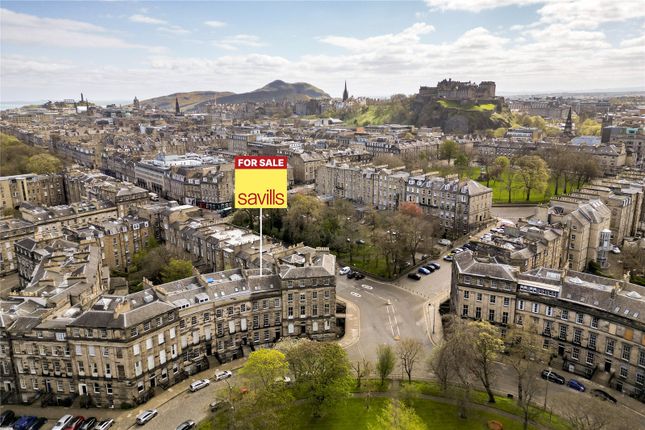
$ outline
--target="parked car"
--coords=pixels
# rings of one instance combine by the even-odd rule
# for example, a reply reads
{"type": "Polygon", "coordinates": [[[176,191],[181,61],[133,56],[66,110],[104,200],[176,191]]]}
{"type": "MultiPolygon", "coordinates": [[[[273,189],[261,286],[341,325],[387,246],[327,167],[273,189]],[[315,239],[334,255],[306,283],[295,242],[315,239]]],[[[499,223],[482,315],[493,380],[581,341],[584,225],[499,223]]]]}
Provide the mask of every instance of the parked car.
{"type": "Polygon", "coordinates": [[[52,429],[53,430],[62,430],[66,427],[68,423],[74,419],[75,418],[71,415],[65,415],[59,419],[52,429]]]}
{"type": "Polygon", "coordinates": [[[9,426],[13,423],[16,418],[15,413],[11,410],[6,410],[0,414],[0,427],[5,427],[9,426]]]}
{"type": "Polygon", "coordinates": [[[456,248],[452,250],[451,253],[456,254],[460,253],[464,251],[462,248],[456,248]]]}
{"type": "Polygon", "coordinates": [[[348,274],[351,270],[350,267],[346,266],[342,268],[341,268],[339,272],[340,275],[344,275],[348,274]]]}
{"type": "Polygon", "coordinates": [[[210,380],[208,379],[201,379],[191,383],[189,388],[191,392],[194,392],[206,387],[210,384],[210,380]]]}
{"type": "Polygon", "coordinates": [[[433,267],[430,265],[423,265],[422,267],[429,271],[431,273],[433,273],[435,271],[434,267],[433,267]]]}
{"type": "Polygon", "coordinates": [[[176,430],[191,430],[195,428],[195,422],[192,420],[188,420],[183,422],[176,427],[176,430]]]}
{"type": "Polygon", "coordinates": [[[434,270],[438,270],[442,267],[439,264],[435,263],[431,263],[428,265],[434,268],[434,270]]]}
{"type": "Polygon", "coordinates": [[[140,414],[136,417],[136,423],[139,425],[143,425],[150,421],[152,419],[157,416],[158,412],[155,408],[150,410],[146,410],[140,414]]]}
{"type": "Polygon", "coordinates": [[[446,239],[440,239],[438,242],[438,244],[445,246],[451,246],[452,244],[452,242],[450,240],[446,239]]]}
{"type": "Polygon", "coordinates": [[[356,272],[350,270],[350,272],[348,272],[347,277],[349,279],[354,279],[354,278],[356,274],[356,272]]]}
{"type": "Polygon", "coordinates": [[[220,381],[231,377],[232,376],[232,372],[227,370],[225,371],[219,371],[215,373],[215,379],[216,381],[220,381]]]}
{"type": "Polygon", "coordinates": [[[449,262],[454,260],[453,256],[451,255],[447,255],[443,257],[444,262],[445,261],[449,261],[449,262]]]}
{"type": "Polygon", "coordinates": [[[114,424],[114,420],[113,419],[109,419],[107,420],[101,421],[96,424],[95,430],[107,430],[114,424]]]}
{"type": "Polygon", "coordinates": [[[14,430],[25,430],[39,419],[35,416],[22,416],[12,424],[14,425],[12,426],[14,430]]]}
{"type": "Polygon", "coordinates": [[[563,377],[552,371],[546,369],[542,371],[541,375],[542,379],[549,380],[547,381],[558,383],[556,384],[564,385],[566,381],[563,377]]]}
{"type": "Polygon", "coordinates": [[[421,267],[418,269],[418,273],[420,273],[424,275],[429,275],[430,273],[430,271],[423,267],[421,267]]]}
{"type": "Polygon", "coordinates": [[[466,249],[471,250],[475,250],[475,246],[474,245],[470,243],[467,243],[463,245],[463,248],[466,249]]]}
{"type": "Polygon", "coordinates": [[[40,417],[28,427],[27,426],[27,430],[38,430],[47,422],[47,418],[41,417],[40,417]]]}
{"type": "Polygon", "coordinates": [[[230,403],[227,400],[217,399],[215,401],[211,402],[209,406],[211,411],[214,412],[221,409],[230,407],[230,403]]]}
{"type": "Polygon", "coordinates": [[[594,396],[606,401],[610,401],[615,404],[617,403],[617,402],[616,398],[615,398],[608,393],[602,390],[598,389],[595,389],[590,393],[594,396]]]}
{"type": "Polygon", "coordinates": [[[98,420],[94,417],[90,417],[86,419],[80,427],[79,430],[93,430],[94,427],[98,420]]]}
{"type": "Polygon", "coordinates": [[[620,248],[617,246],[613,246],[612,251],[612,253],[616,254],[620,254],[621,252],[620,248]]]}
{"type": "Polygon", "coordinates": [[[421,280],[421,276],[420,276],[416,273],[410,273],[406,276],[409,278],[417,281],[421,280]]]}
{"type": "Polygon", "coordinates": [[[364,279],[365,277],[365,275],[363,273],[359,272],[355,272],[354,277],[354,279],[359,280],[364,279]]]}
{"type": "Polygon", "coordinates": [[[84,417],[80,416],[76,416],[65,426],[64,430],[79,430],[84,421],[84,417]]]}
{"type": "Polygon", "coordinates": [[[567,386],[577,391],[584,392],[586,388],[585,387],[583,384],[578,381],[574,379],[572,379],[567,382],[567,386]]]}

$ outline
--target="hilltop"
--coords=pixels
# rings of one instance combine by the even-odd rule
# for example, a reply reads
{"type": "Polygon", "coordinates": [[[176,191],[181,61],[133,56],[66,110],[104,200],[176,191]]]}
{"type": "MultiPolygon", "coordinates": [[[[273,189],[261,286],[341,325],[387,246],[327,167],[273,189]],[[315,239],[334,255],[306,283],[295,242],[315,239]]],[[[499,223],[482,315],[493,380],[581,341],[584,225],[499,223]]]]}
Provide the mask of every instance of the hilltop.
{"type": "Polygon", "coordinates": [[[142,106],[147,105],[156,106],[158,109],[171,111],[175,111],[175,98],[179,100],[180,107],[182,111],[188,111],[193,109],[197,105],[208,101],[212,101],[235,94],[231,92],[201,91],[193,91],[191,92],[183,92],[147,99],[140,102],[142,106]]]}
{"type": "Polygon", "coordinates": [[[304,82],[288,83],[281,80],[276,80],[261,88],[246,93],[236,94],[218,98],[217,103],[222,104],[231,104],[249,102],[269,102],[274,101],[278,102],[285,101],[304,101],[317,98],[331,98],[330,95],[318,88],[308,83],[304,82]]]}

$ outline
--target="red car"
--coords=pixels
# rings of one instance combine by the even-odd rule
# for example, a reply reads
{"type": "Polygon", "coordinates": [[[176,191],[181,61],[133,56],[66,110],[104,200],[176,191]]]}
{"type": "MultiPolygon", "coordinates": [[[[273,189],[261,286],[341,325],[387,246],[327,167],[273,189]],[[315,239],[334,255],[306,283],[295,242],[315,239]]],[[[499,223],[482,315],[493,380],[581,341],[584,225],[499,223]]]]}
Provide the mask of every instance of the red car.
{"type": "Polygon", "coordinates": [[[80,428],[84,421],[84,417],[80,416],[76,416],[70,421],[64,429],[65,430],[77,430],[80,428]]]}

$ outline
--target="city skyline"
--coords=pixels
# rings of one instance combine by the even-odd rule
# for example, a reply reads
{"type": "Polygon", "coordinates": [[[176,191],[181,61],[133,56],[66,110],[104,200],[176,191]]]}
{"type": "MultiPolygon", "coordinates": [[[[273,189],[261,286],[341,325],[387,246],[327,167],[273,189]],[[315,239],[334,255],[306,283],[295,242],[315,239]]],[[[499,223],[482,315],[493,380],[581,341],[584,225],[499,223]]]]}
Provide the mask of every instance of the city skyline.
{"type": "Polygon", "coordinates": [[[500,93],[567,91],[644,87],[644,13],[635,1],[612,5],[598,1],[541,1],[525,0],[483,1],[429,0],[425,2],[296,2],[190,3],[190,7],[174,2],[141,3],[5,2],[0,12],[2,28],[1,101],[76,98],[82,90],[92,100],[142,99],[176,92],[203,90],[244,92],[256,89],[275,79],[308,82],[339,98],[346,79],[351,95],[381,97],[397,93],[414,94],[420,85],[431,85],[444,78],[478,81],[495,80],[500,93]]]}

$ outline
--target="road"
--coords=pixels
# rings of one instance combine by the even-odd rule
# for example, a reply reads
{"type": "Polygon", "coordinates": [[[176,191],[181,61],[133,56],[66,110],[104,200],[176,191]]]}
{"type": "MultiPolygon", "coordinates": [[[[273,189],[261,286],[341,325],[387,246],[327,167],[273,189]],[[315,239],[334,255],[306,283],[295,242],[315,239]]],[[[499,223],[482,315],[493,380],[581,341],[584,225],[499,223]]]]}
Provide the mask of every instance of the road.
{"type": "Polygon", "coordinates": [[[368,278],[360,280],[349,279],[345,276],[337,276],[337,294],[339,298],[351,302],[360,309],[360,334],[357,342],[346,349],[351,360],[366,359],[375,361],[377,345],[384,343],[394,345],[402,338],[409,337],[422,341],[428,354],[431,350],[432,344],[433,313],[435,316],[434,327],[439,330],[438,304],[449,296],[451,273],[449,264],[442,264],[441,269],[416,281],[404,277],[396,283],[387,283],[368,278]]]}
{"type": "Polygon", "coordinates": [[[525,206],[520,205],[516,206],[493,206],[491,210],[491,215],[494,217],[516,221],[520,218],[527,218],[535,214],[538,209],[534,206],[525,206]]]}

